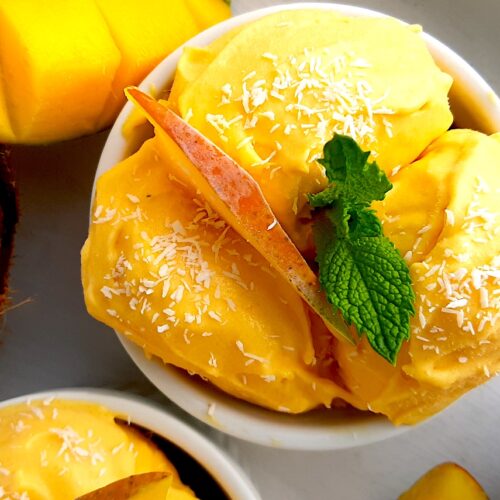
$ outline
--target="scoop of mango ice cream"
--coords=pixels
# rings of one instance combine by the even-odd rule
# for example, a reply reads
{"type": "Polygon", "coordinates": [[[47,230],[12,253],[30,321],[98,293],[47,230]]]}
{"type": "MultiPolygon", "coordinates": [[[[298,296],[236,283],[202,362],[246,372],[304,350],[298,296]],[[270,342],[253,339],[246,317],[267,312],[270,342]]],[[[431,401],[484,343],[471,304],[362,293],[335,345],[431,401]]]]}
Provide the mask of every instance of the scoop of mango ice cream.
{"type": "Polygon", "coordinates": [[[172,483],[166,500],[187,500],[196,498],[190,489],[182,483],[174,467],[159,449],[133,428],[115,422],[117,415],[99,405],[73,401],[46,399],[0,408],[0,486],[1,498],[40,500],[70,500],[132,475],[148,472],[165,471],[172,475],[172,483]]]}
{"type": "Polygon", "coordinates": [[[392,180],[394,186],[383,202],[378,202],[375,207],[384,224],[384,231],[409,262],[416,299],[416,314],[411,323],[411,340],[404,344],[395,367],[388,364],[371,349],[365,339],[356,347],[343,343],[336,344],[335,356],[340,366],[340,374],[346,386],[375,412],[386,414],[395,424],[414,424],[440,411],[469,390],[483,383],[500,370],[500,331],[497,321],[500,314],[500,233],[498,224],[500,183],[500,134],[489,136],[468,130],[453,130],[445,134],[428,147],[418,160],[398,173],[392,180]]]}
{"type": "Polygon", "coordinates": [[[363,148],[372,150],[380,166],[389,173],[396,167],[410,163],[436,138],[448,129],[452,122],[447,96],[452,80],[437,67],[428,51],[417,27],[409,26],[390,18],[352,18],[323,10],[310,9],[286,11],[267,16],[243,27],[239,27],[204,48],[187,47],[180,60],[169,101],[172,108],[231,156],[257,180],[277,217],[302,251],[310,246],[310,228],[303,221],[309,217],[306,194],[324,189],[326,182],[324,170],[315,160],[322,155],[322,148],[335,132],[352,136],[363,148]]]}
{"type": "Polygon", "coordinates": [[[106,173],[98,180],[89,237],[82,251],[82,277],[86,306],[91,315],[122,333],[150,354],[199,376],[237,397],[275,410],[297,413],[322,405],[330,406],[334,398],[340,398],[362,408],[363,404],[333,381],[320,375],[316,360],[308,312],[293,288],[270,268],[266,260],[215,213],[191,186],[185,172],[188,160],[168,137],[162,134],[146,142],[138,152],[106,173]]]}

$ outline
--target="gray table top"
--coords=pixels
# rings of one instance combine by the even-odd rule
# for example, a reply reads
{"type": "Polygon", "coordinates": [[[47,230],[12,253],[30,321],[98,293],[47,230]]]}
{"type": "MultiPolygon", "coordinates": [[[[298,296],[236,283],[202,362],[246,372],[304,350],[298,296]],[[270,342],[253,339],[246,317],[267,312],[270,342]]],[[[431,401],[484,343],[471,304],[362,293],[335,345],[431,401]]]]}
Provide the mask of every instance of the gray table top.
{"type": "MultiPolygon", "coordinates": [[[[79,253],[87,232],[89,200],[95,169],[108,132],[64,143],[41,147],[16,147],[13,156],[20,190],[22,218],[18,230],[11,284],[13,302],[31,301],[9,312],[0,340],[0,400],[49,388],[85,386],[105,387],[134,392],[157,399],[186,420],[202,428],[240,462],[252,477],[266,499],[334,498],[343,499],[393,499],[420,474],[436,463],[447,460],[456,460],[472,470],[488,489],[492,498],[500,498],[500,435],[498,431],[498,418],[500,414],[500,381],[496,380],[467,396],[450,411],[424,425],[388,442],[349,451],[313,453],[286,452],[258,447],[222,435],[194,421],[163,398],[136,368],[110,330],[87,315],[81,294],[79,253]]],[[[356,4],[376,9],[424,26],[426,30],[449,45],[474,65],[496,90],[500,93],[500,72],[498,63],[500,0],[357,0],[356,4]]],[[[284,2],[253,0],[234,0],[234,12],[240,13],[251,9],[284,2]]]]}

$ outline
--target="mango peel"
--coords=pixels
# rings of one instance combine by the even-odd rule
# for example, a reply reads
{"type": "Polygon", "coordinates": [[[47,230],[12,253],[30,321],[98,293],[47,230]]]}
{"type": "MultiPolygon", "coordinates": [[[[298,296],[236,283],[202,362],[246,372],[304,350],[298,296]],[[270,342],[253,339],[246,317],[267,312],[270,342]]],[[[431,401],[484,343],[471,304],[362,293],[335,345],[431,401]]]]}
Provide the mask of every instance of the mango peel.
{"type": "Polygon", "coordinates": [[[125,102],[123,88],[127,85],[139,83],[164,57],[201,30],[228,17],[231,9],[221,0],[212,0],[201,2],[194,0],[156,0],[140,4],[133,0],[53,0],[48,9],[45,2],[33,2],[29,0],[5,0],[0,3],[0,142],[35,144],[64,140],[95,132],[110,125],[125,102]]]}

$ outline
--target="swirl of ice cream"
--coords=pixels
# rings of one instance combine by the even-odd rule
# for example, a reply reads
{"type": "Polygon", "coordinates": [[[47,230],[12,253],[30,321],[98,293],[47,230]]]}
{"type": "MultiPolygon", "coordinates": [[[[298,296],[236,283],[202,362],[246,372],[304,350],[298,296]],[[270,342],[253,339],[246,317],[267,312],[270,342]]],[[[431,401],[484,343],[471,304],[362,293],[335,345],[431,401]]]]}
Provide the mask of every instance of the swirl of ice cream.
{"type": "Polygon", "coordinates": [[[500,370],[500,331],[497,321],[500,315],[500,232],[498,227],[500,182],[500,134],[489,136],[468,130],[451,130],[430,145],[418,161],[403,169],[393,179],[394,188],[376,208],[385,222],[384,230],[409,262],[416,296],[416,314],[411,325],[411,339],[400,352],[397,366],[393,367],[379,358],[364,340],[356,347],[339,343],[334,354],[340,366],[342,379],[350,390],[368,404],[371,410],[385,414],[396,423],[415,423],[438,412],[469,390],[483,383],[500,370]]]}
{"type": "Polygon", "coordinates": [[[371,149],[380,166],[390,173],[395,167],[412,162],[429,143],[448,129],[452,122],[447,96],[452,80],[436,66],[421,36],[419,27],[406,25],[392,18],[345,17],[334,12],[310,9],[285,11],[265,17],[231,32],[204,48],[186,48],[178,66],[169,102],[192,125],[218,145],[254,176],[278,218],[300,249],[308,247],[309,229],[302,220],[309,215],[306,194],[324,189],[326,181],[323,169],[315,160],[321,156],[323,146],[335,132],[351,136],[365,149],[371,149]]]}

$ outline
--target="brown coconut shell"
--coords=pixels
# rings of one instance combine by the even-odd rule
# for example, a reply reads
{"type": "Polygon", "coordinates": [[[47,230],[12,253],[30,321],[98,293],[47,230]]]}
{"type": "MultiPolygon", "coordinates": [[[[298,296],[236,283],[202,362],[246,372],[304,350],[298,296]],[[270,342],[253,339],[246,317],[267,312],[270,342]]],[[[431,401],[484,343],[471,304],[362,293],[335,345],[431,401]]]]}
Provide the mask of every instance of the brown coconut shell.
{"type": "Polygon", "coordinates": [[[7,145],[0,144],[0,314],[3,313],[6,307],[8,295],[8,276],[13,252],[14,236],[17,222],[19,217],[17,192],[14,173],[10,160],[11,148],[7,145]]]}

